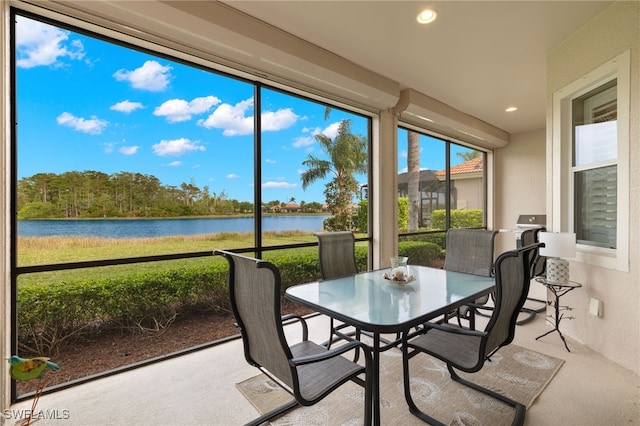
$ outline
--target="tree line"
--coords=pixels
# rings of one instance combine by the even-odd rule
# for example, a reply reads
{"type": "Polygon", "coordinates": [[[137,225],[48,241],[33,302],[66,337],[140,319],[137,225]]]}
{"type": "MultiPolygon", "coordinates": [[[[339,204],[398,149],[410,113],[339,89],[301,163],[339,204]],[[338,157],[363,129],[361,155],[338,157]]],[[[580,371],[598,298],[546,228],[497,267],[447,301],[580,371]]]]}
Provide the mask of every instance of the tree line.
{"type": "MultiPolygon", "coordinates": [[[[73,218],[167,217],[223,215],[255,212],[253,203],[229,198],[228,194],[223,190],[218,193],[214,192],[207,186],[200,188],[192,181],[179,186],[163,185],[157,177],[146,174],[123,172],[112,174],[89,170],[87,171],[69,171],[61,174],[49,173],[40,173],[19,180],[17,186],[17,199],[18,219],[73,218]]],[[[317,202],[300,203],[300,212],[319,212],[323,205],[317,202]]],[[[285,204],[277,199],[263,204],[265,211],[279,212],[285,204]]]]}
{"type": "MultiPolygon", "coordinates": [[[[17,187],[18,219],[126,217],[171,217],[225,215],[254,212],[253,203],[230,199],[224,190],[219,193],[212,192],[208,186],[200,188],[193,181],[176,186],[162,185],[158,177],[137,173],[123,172],[112,174],[89,170],[81,172],[72,170],[59,175],[52,173],[40,173],[19,180],[17,187]]],[[[324,192],[326,208],[318,202],[300,202],[293,211],[300,212],[318,213],[327,210],[332,216],[324,221],[325,230],[348,230],[355,229],[356,212],[353,205],[360,197],[360,187],[355,175],[367,173],[367,139],[360,135],[351,134],[351,120],[342,120],[334,140],[323,134],[315,135],[325,158],[310,154],[301,164],[307,168],[301,175],[302,189],[306,190],[314,182],[326,180],[324,192]]],[[[293,212],[278,200],[262,203],[261,210],[269,212],[293,212]]],[[[296,198],[291,198],[288,203],[294,203],[296,198]]]]}

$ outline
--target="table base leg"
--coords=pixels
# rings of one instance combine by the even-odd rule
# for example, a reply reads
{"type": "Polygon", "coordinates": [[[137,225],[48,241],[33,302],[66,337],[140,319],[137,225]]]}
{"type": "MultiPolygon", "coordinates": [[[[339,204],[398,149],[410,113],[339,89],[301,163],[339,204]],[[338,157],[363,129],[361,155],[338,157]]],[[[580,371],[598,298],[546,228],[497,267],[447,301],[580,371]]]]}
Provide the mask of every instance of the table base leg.
{"type": "Polygon", "coordinates": [[[538,340],[541,338],[546,336],[551,333],[556,332],[558,333],[564,344],[564,345],[568,352],[571,352],[570,349],[569,349],[565,338],[561,332],[557,327],[556,327],[551,330],[535,338],[537,339],[534,340],[538,340]]]}
{"type": "Polygon", "coordinates": [[[373,335],[373,345],[372,356],[373,360],[372,371],[372,375],[371,379],[373,380],[372,389],[373,422],[373,426],[379,426],[381,422],[380,417],[380,377],[379,379],[380,371],[380,342],[381,338],[380,333],[376,332],[373,335]]]}

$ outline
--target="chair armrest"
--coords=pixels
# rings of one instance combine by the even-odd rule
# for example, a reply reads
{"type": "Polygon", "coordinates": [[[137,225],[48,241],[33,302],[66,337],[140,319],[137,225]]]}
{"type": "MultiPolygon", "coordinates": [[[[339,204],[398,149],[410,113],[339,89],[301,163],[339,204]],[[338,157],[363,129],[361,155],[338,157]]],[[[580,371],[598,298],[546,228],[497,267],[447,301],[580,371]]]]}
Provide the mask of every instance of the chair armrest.
{"type": "Polygon", "coordinates": [[[371,356],[370,349],[363,343],[359,341],[350,341],[345,344],[334,348],[325,352],[313,355],[290,359],[289,363],[293,368],[302,365],[309,364],[339,356],[344,353],[357,348],[362,349],[365,354],[366,362],[370,362],[371,356]]]}
{"type": "Polygon", "coordinates": [[[296,321],[300,322],[302,329],[302,340],[307,342],[308,338],[308,326],[305,319],[301,316],[296,314],[286,314],[281,317],[281,322],[282,320],[283,325],[287,325],[284,323],[292,323],[296,321]]]}
{"type": "Polygon", "coordinates": [[[423,324],[427,330],[424,332],[428,332],[428,329],[435,329],[445,332],[464,335],[482,337],[487,335],[487,333],[483,331],[474,330],[465,328],[458,327],[446,324],[437,324],[428,322],[428,323],[423,324]]]}

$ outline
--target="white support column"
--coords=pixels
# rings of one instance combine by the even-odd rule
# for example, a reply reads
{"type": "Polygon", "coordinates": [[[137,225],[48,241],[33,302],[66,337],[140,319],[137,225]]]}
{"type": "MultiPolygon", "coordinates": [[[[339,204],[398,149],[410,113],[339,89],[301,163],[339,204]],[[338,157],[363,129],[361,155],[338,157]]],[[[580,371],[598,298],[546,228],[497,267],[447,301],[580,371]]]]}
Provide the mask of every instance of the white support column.
{"type": "Polygon", "coordinates": [[[369,195],[369,201],[374,206],[371,224],[372,228],[373,248],[373,268],[389,267],[389,257],[397,254],[397,163],[397,118],[392,108],[381,112],[379,121],[374,122],[374,134],[372,162],[373,182],[373,187],[369,195]]]}

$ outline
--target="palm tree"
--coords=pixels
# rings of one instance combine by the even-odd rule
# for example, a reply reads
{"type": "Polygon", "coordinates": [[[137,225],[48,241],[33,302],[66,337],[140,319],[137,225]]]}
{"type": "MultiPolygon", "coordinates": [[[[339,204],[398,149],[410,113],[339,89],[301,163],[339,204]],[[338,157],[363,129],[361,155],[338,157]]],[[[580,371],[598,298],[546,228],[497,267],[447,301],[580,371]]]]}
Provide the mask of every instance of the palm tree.
{"type": "Polygon", "coordinates": [[[326,177],[331,174],[333,178],[326,184],[324,193],[329,210],[333,217],[328,230],[350,230],[352,226],[352,212],[351,205],[355,196],[357,196],[359,187],[355,175],[359,173],[367,173],[367,141],[363,136],[350,134],[350,120],[343,120],[340,124],[337,134],[334,140],[325,135],[321,134],[314,136],[329,159],[322,159],[310,154],[302,164],[308,168],[301,175],[302,186],[303,190],[313,183],[326,177]]]}
{"type": "Polygon", "coordinates": [[[462,152],[458,152],[457,151],[456,156],[460,158],[465,162],[476,158],[480,156],[481,152],[477,150],[471,150],[473,151],[462,152]]]}
{"type": "Polygon", "coordinates": [[[418,230],[419,226],[420,198],[420,193],[419,189],[420,181],[420,168],[419,145],[419,133],[408,131],[408,153],[407,157],[408,175],[408,231],[414,231],[418,230]]]}

